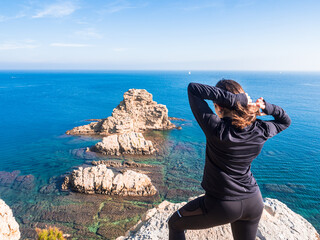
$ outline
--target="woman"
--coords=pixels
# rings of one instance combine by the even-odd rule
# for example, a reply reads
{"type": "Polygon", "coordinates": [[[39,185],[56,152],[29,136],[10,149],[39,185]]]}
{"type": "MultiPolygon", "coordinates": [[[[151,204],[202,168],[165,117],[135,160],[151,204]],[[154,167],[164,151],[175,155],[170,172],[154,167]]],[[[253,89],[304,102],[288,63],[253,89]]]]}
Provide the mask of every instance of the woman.
{"type": "Polygon", "coordinates": [[[206,152],[204,172],[201,185],[205,191],[205,195],[192,200],[173,214],[169,220],[169,240],[176,240],[185,239],[184,229],[203,229],[224,224],[231,223],[232,232],[235,240],[255,240],[259,221],[263,210],[263,201],[259,187],[250,170],[252,161],[259,155],[265,141],[288,127],[292,121],[282,108],[267,102],[261,97],[254,103],[237,82],[223,79],[218,82],[215,87],[191,82],[188,86],[188,96],[191,109],[196,119],[206,136],[206,152]],[[272,115],[275,119],[271,121],[263,121],[255,117],[263,114],[272,115]],[[216,114],[209,107],[205,99],[213,101],[216,114]]]}

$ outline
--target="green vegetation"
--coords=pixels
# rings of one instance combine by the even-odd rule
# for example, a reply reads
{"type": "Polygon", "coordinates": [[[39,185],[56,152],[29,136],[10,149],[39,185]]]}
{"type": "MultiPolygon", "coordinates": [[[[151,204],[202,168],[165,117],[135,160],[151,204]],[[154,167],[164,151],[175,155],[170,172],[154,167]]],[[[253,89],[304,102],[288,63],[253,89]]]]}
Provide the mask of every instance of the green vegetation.
{"type": "Polygon", "coordinates": [[[93,224],[88,227],[88,230],[93,233],[96,233],[100,226],[100,222],[94,222],[93,224]]]}
{"type": "Polygon", "coordinates": [[[119,225],[123,226],[129,223],[133,223],[133,225],[139,221],[140,220],[140,216],[138,215],[132,218],[128,218],[121,220],[110,223],[112,225],[119,225]]]}
{"type": "Polygon", "coordinates": [[[49,227],[49,229],[42,229],[36,228],[37,235],[37,240],[66,240],[63,236],[63,232],[58,229],[59,228],[53,227],[49,227]]]}

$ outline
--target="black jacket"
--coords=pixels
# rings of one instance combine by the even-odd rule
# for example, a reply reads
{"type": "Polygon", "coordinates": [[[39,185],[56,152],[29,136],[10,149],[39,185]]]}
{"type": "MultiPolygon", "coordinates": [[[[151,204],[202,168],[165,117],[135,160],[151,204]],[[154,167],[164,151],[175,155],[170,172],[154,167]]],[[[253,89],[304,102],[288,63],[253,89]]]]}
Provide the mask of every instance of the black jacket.
{"type": "Polygon", "coordinates": [[[251,172],[251,163],[259,154],[266,140],[277,134],[288,127],[291,123],[291,119],[281,107],[265,102],[266,107],[263,112],[274,117],[273,121],[265,121],[258,119],[249,126],[243,129],[237,128],[231,124],[231,118],[227,117],[221,119],[213,112],[204,99],[211,100],[222,107],[233,108],[238,101],[243,105],[247,105],[247,98],[244,93],[236,94],[223,90],[213,86],[195,83],[188,84],[188,96],[191,109],[196,119],[206,136],[206,153],[203,179],[201,184],[204,190],[209,194],[217,198],[224,200],[238,200],[248,198],[254,194],[259,188],[251,172]]]}

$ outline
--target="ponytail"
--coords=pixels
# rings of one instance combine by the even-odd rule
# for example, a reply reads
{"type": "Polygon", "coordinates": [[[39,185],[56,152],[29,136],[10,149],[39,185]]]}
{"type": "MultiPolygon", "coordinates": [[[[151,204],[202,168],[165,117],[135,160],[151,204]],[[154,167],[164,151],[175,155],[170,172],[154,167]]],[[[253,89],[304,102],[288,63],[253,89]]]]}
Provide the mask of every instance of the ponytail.
{"type": "Polygon", "coordinates": [[[256,106],[248,106],[244,107],[239,103],[237,103],[236,109],[230,111],[232,118],[232,125],[233,125],[238,128],[243,129],[248,126],[252,124],[256,119],[257,116],[260,115],[259,108],[256,106]]]}
{"type": "MultiPolygon", "coordinates": [[[[238,128],[242,129],[250,125],[256,120],[256,116],[259,116],[260,114],[259,108],[256,106],[243,106],[239,103],[238,102],[234,109],[226,109],[225,107],[224,111],[231,115],[232,119],[232,125],[238,128]]],[[[235,94],[244,93],[244,91],[240,84],[233,80],[227,79],[221,79],[216,85],[216,87],[235,94]]]]}

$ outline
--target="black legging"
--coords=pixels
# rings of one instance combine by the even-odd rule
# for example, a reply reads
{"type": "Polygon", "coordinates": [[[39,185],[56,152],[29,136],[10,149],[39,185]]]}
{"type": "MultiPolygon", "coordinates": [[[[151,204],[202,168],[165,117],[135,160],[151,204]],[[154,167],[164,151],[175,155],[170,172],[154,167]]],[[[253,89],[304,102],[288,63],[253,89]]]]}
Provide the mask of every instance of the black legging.
{"type": "Polygon", "coordinates": [[[263,209],[263,202],[261,192],[259,191],[253,196],[247,199],[232,201],[220,200],[207,194],[189,202],[172,215],[169,220],[169,240],[181,240],[185,239],[184,229],[203,229],[225,224],[227,223],[231,223],[232,232],[234,240],[255,240],[259,222],[263,209]]]}

